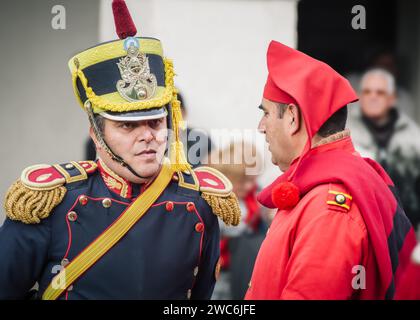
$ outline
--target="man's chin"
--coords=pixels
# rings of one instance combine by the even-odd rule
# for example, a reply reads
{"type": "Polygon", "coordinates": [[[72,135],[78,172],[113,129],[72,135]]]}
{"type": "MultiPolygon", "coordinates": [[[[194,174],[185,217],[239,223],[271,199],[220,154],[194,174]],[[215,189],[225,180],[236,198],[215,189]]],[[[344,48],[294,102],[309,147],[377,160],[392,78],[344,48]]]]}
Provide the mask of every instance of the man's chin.
{"type": "Polygon", "coordinates": [[[278,163],[276,159],[275,159],[273,155],[272,154],[271,161],[276,167],[278,164],[278,163]]]}
{"type": "Polygon", "coordinates": [[[156,161],[144,161],[138,162],[132,167],[135,171],[138,174],[145,177],[149,177],[154,175],[158,172],[160,168],[160,164],[159,162],[155,160],[156,161]]]}

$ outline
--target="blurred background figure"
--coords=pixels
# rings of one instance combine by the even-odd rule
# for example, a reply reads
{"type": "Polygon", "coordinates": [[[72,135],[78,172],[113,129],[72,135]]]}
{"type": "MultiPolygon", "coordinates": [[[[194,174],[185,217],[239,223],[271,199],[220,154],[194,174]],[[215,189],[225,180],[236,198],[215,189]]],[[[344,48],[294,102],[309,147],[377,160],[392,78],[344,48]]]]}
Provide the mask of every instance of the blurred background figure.
{"type": "Polygon", "coordinates": [[[258,176],[253,174],[249,174],[249,169],[259,165],[262,161],[254,145],[241,141],[240,142],[232,143],[223,149],[214,151],[209,160],[211,166],[219,170],[231,180],[233,186],[233,190],[238,198],[242,214],[240,224],[235,227],[228,227],[219,219],[221,235],[221,268],[220,277],[217,283],[213,294],[212,299],[243,299],[246,292],[251,275],[256,256],[262,241],[265,235],[269,221],[268,215],[268,211],[263,209],[257,201],[256,197],[259,187],[257,183],[258,176]],[[253,154],[251,162],[249,155],[253,154]]]}
{"type": "Polygon", "coordinates": [[[395,77],[385,69],[378,68],[367,71],[361,78],[359,97],[360,107],[350,108],[351,111],[348,124],[356,148],[363,156],[372,158],[380,162],[391,177],[397,188],[405,210],[413,225],[417,230],[420,220],[420,138],[420,127],[399,108],[396,93],[395,77]]]}
{"type": "Polygon", "coordinates": [[[83,157],[87,160],[95,161],[97,157],[95,144],[94,144],[93,140],[89,137],[86,139],[85,146],[85,157],[83,157]]]}
{"type": "Polygon", "coordinates": [[[181,93],[178,93],[178,99],[181,104],[181,109],[183,118],[187,125],[186,129],[182,134],[181,140],[186,148],[186,153],[189,163],[194,167],[201,166],[203,159],[206,159],[211,152],[213,145],[211,140],[209,136],[204,129],[190,127],[188,124],[188,114],[186,105],[183,97],[181,93]]]}

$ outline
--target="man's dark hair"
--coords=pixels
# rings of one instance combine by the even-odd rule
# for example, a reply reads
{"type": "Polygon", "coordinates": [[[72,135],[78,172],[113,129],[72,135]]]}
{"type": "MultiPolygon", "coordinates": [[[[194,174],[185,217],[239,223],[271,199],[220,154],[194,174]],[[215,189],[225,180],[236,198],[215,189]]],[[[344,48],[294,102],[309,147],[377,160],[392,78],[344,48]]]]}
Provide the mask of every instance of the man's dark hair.
{"type": "Polygon", "coordinates": [[[95,114],[94,117],[96,124],[99,130],[102,135],[104,134],[105,120],[106,119],[102,116],[98,114],[95,114]]]}
{"type": "Polygon", "coordinates": [[[288,105],[289,104],[280,103],[276,103],[278,107],[278,115],[280,119],[282,119],[284,115],[285,111],[286,112],[288,105]]]}
{"type": "Polygon", "coordinates": [[[334,113],[321,127],[318,131],[317,134],[321,137],[326,137],[336,133],[344,130],[345,128],[347,119],[348,111],[347,105],[346,105],[334,113]]]}
{"type": "MultiPolygon", "coordinates": [[[[346,125],[348,111],[347,104],[341,108],[332,115],[321,127],[318,131],[317,134],[323,138],[344,130],[346,125]]],[[[287,109],[288,104],[277,103],[278,107],[279,117],[283,118],[284,114],[287,109]]]]}

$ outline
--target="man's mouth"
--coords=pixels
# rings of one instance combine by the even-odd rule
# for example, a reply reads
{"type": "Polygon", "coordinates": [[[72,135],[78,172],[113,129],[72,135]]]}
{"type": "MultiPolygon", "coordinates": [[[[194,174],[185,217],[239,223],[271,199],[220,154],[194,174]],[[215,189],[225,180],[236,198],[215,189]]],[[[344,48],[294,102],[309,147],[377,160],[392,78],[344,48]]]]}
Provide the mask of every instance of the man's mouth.
{"type": "Polygon", "coordinates": [[[156,150],[151,149],[148,149],[144,150],[140,152],[135,154],[137,156],[149,158],[154,158],[156,154],[156,150]]]}

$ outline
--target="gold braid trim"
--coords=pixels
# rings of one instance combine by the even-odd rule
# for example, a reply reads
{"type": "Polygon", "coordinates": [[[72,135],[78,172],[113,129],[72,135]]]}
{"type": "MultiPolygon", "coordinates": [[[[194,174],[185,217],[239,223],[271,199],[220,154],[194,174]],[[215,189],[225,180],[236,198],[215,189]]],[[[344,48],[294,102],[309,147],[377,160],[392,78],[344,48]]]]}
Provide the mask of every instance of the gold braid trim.
{"type": "Polygon", "coordinates": [[[216,214],[227,226],[231,225],[236,226],[240,223],[241,213],[239,206],[238,200],[235,194],[232,192],[227,196],[217,195],[203,192],[201,196],[208,203],[212,209],[214,214],[216,214]]]}
{"type": "Polygon", "coordinates": [[[47,218],[54,207],[58,205],[63,199],[67,190],[63,185],[50,190],[37,190],[28,188],[18,179],[9,189],[5,198],[4,208],[5,208],[7,217],[13,220],[21,221],[26,224],[35,224],[39,223],[41,219],[47,218]]]}

